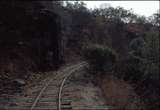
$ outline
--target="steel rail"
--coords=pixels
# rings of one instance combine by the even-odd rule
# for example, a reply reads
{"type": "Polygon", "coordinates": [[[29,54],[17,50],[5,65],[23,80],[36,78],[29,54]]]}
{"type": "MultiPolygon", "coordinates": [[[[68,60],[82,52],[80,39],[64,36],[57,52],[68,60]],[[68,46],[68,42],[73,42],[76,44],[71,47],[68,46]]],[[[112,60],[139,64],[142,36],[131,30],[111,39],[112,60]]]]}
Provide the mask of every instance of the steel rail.
{"type": "MultiPolygon", "coordinates": [[[[58,94],[58,104],[57,107],[58,105],[58,110],[61,110],[61,103],[60,98],[61,100],[61,95],[63,87],[64,84],[67,79],[67,77],[68,77],[75,71],[79,69],[79,65],[81,67],[82,64],[83,66],[84,62],[81,62],[81,63],[71,66],[65,69],[65,71],[70,70],[68,69],[72,69],[71,72],[68,73],[70,74],[64,73],[68,75],[64,76],[64,77],[61,83],[60,84],[60,88],[58,94]]],[[[39,93],[33,102],[32,106],[31,106],[30,110],[34,110],[34,109],[36,106],[42,95],[46,89],[53,80],[53,78],[49,80],[40,91],[39,93]]],[[[57,73],[56,77],[58,77],[59,74],[57,73]]]]}
{"type": "Polygon", "coordinates": [[[82,64],[78,65],[78,67],[70,71],[69,75],[68,73],[67,75],[63,80],[61,84],[58,96],[58,110],[61,110],[61,103],[62,99],[61,101],[62,97],[62,93],[63,87],[67,79],[77,70],[83,67],[85,63],[80,63],[82,64]]]}

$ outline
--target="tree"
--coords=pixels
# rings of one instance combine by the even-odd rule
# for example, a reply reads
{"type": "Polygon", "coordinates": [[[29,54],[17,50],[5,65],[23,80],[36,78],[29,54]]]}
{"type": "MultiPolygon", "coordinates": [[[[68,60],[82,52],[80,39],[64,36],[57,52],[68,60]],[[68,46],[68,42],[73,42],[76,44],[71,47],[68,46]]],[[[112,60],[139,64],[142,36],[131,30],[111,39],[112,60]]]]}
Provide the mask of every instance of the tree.
{"type": "Polygon", "coordinates": [[[160,26],[160,12],[158,10],[156,14],[155,12],[152,16],[149,17],[149,21],[154,25],[156,26],[160,26]]]}
{"type": "Polygon", "coordinates": [[[75,47],[81,49],[82,44],[82,40],[83,41],[85,36],[84,31],[84,30],[88,28],[89,24],[93,21],[92,18],[91,14],[88,9],[87,9],[85,4],[82,2],[76,2],[73,4],[69,2],[67,2],[65,7],[67,11],[70,15],[71,18],[69,19],[71,20],[70,27],[70,34],[67,39],[68,39],[68,41],[67,46],[75,48],[75,47]]]}
{"type": "Polygon", "coordinates": [[[147,23],[146,17],[144,16],[139,16],[137,17],[135,22],[138,24],[143,24],[147,23]]]}
{"type": "Polygon", "coordinates": [[[93,74],[99,75],[97,74],[101,74],[103,75],[108,73],[106,72],[110,72],[113,71],[115,65],[117,60],[117,56],[116,52],[112,49],[108,47],[101,45],[91,45],[87,47],[84,50],[84,57],[88,62],[90,67],[91,67],[93,74]]]}

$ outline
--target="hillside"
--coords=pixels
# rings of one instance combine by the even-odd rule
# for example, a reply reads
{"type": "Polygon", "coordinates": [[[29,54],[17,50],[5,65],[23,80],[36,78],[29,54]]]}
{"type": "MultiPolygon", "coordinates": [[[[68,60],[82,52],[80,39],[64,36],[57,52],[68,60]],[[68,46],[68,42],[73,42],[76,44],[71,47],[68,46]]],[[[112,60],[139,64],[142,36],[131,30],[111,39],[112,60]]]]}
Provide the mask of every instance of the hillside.
{"type": "Polygon", "coordinates": [[[87,8],[83,2],[76,2],[73,4],[69,2],[60,1],[18,1],[14,0],[8,1],[2,0],[0,3],[0,14],[1,12],[0,21],[0,94],[13,94],[17,92],[23,91],[24,87],[25,86],[41,80],[48,76],[48,72],[57,70],[67,64],[72,64],[76,62],[85,61],[88,63],[88,67],[87,74],[90,74],[94,78],[89,80],[100,88],[101,88],[107,101],[113,96],[113,102],[107,102],[112,106],[119,107],[119,109],[127,109],[134,105],[125,105],[128,99],[129,95],[134,95],[137,99],[131,101],[139,101],[134,104],[141,104],[142,108],[148,110],[158,110],[159,104],[158,105],[159,99],[158,91],[159,83],[159,65],[160,67],[159,58],[159,37],[160,15],[158,11],[149,18],[135,14],[131,10],[127,10],[122,7],[115,7],[96,8],[92,10],[87,8]],[[123,97],[120,94],[124,92],[129,94],[123,97]],[[111,92],[112,88],[114,93],[108,95],[107,92],[111,92]],[[124,101],[125,102],[121,105],[120,101],[124,101]],[[120,100],[116,101],[118,97],[120,100]],[[124,91],[123,88],[127,88],[124,91]]]}

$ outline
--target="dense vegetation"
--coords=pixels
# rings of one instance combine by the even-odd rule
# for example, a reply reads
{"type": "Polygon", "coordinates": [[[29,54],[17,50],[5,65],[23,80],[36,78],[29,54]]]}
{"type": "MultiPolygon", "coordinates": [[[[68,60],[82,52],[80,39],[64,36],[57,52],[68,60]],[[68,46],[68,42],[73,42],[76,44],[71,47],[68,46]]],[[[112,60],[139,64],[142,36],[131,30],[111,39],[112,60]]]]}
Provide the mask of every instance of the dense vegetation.
{"type": "Polygon", "coordinates": [[[10,72],[21,72],[20,76],[27,71],[44,71],[52,69],[65,62],[65,58],[70,52],[74,52],[77,55],[81,56],[85,55],[85,57],[94,68],[97,71],[107,74],[108,71],[114,71],[115,76],[124,80],[128,81],[132,84],[136,85],[135,89],[147,106],[146,109],[151,110],[158,110],[159,104],[159,92],[158,87],[160,86],[159,77],[160,56],[159,47],[159,37],[160,15],[158,12],[147,18],[136,14],[131,10],[127,10],[121,7],[114,8],[109,6],[105,6],[102,8],[92,10],[87,8],[83,2],[76,2],[73,4],[69,2],[65,2],[58,1],[54,2],[50,1],[47,2],[43,1],[32,1],[28,2],[12,1],[4,1],[0,1],[0,52],[1,50],[0,59],[0,72],[4,74],[10,72]]]}
{"type": "Polygon", "coordinates": [[[111,49],[107,47],[105,47],[98,45],[92,45],[94,46],[87,47],[84,51],[84,56],[86,60],[87,60],[90,65],[90,70],[91,68],[92,73],[96,75],[98,72],[100,75],[104,75],[101,73],[107,73],[111,72],[114,68],[114,66],[116,62],[116,53],[111,49]]]}

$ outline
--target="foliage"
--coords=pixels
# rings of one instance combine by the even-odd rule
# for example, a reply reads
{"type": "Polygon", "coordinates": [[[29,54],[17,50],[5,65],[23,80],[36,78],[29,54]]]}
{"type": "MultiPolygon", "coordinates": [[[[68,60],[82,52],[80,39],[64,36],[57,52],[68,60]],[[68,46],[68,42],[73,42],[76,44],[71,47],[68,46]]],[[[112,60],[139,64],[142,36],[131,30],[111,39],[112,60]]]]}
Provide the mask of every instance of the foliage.
{"type": "Polygon", "coordinates": [[[130,52],[130,56],[125,63],[126,63],[125,72],[124,78],[129,81],[131,81],[137,84],[137,88],[143,92],[139,94],[141,95],[149,110],[156,109],[158,108],[158,104],[155,103],[157,102],[159,97],[158,95],[159,91],[158,88],[160,83],[159,80],[159,76],[160,58],[159,54],[160,54],[159,48],[159,44],[160,42],[158,32],[155,31],[154,33],[152,32],[146,32],[145,36],[140,38],[133,39],[130,44],[131,49],[130,52]]]}
{"type": "Polygon", "coordinates": [[[111,7],[107,7],[102,9],[97,9],[93,10],[93,14],[96,16],[100,16],[104,17],[106,21],[112,21],[117,22],[121,21],[128,22],[135,21],[133,20],[137,17],[136,16],[132,11],[133,10],[127,10],[122,7],[117,7],[115,8],[111,7]]]}
{"type": "Polygon", "coordinates": [[[145,54],[145,58],[147,61],[145,64],[145,77],[149,77],[147,79],[149,78],[151,80],[157,81],[158,84],[159,77],[159,73],[160,59],[160,41],[159,43],[160,39],[159,34],[157,33],[149,32],[151,33],[147,33],[146,36],[145,40],[146,42],[144,54],[145,54]]]}
{"type": "Polygon", "coordinates": [[[95,45],[87,47],[84,51],[84,55],[85,59],[89,62],[89,64],[93,70],[93,72],[97,72],[104,73],[102,72],[112,71],[117,59],[116,53],[111,48],[98,45],[95,45]]]}
{"type": "Polygon", "coordinates": [[[149,79],[146,77],[149,77],[151,78],[152,75],[152,78],[157,78],[153,80],[156,80],[157,79],[159,75],[158,76],[159,72],[159,68],[158,70],[160,56],[158,55],[160,54],[159,49],[160,49],[159,46],[159,35],[156,33],[155,33],[150,32],[146,33],[145,39],[141,38],[137,38],[133,40],[132,41],[130,44],[131,48],[131,52],[129,53],[132,55],[132,59],[133,57],[139,59],[139,67],[137,68],[135,67],[137,66],[132,66],[137,69],[140,68],[139,69],[139,71],[145,75],[144,78],[145,79],[149,79]],[[147,76],[148,75],[150,76],[147,76]]]}
{"type": "Polygon", "coordinates": [[[130,46],[129,44],[131,50],[130,53],[131,54],[135,56],[143,57],[142,53],[143,55],[142,50],[143,52],[144,48],[145,43],[143,38],[141,37],[139,37],[134,39],[130,42],[130,46]]]}
{"type": "Polygon", "coordinates": [[[146,103],[148,103],[149,104],[148,109],[152,110],[153,109],[158,110],[159,104],[155,102],[158,102],[160,97],[159,96],[159,90],[160,82],[159,78],[160,74],[160,68],[159,70],[160,64],[160,41],[159,33],[155,31],[156,32],[147,32],[145,38],[145,42],[146,42],[144,54],[145,56],[146,62],[142,63],[144,64],[140,66],[145,69],[143,69],[144,74],[143,78],[144,86],[146,87],[146,91],[148,91],[148,94],[144,93],[146,92],[143,93],[147,95],[144,95],[145,104],[146,103]]]}
{"type": "Polygon", "coordinates": [[[153,14],[153,15],[148,18],[148,21],[152,24],[156,26],[160,26],[160,10],[157,10],[157,12],[153,14]]]}
{"type": "Polygon", "coordinates": [[[139,24],[145,24],[147,21],[145,17],[146,16],[137,16],[136,19],[136,23],[139,24]]]}

